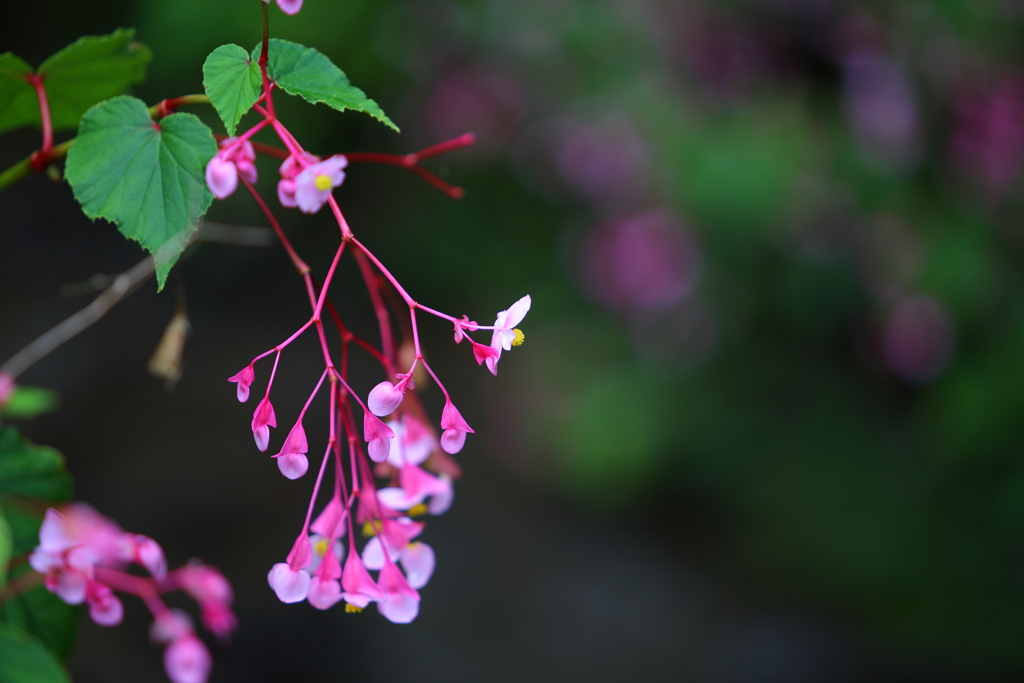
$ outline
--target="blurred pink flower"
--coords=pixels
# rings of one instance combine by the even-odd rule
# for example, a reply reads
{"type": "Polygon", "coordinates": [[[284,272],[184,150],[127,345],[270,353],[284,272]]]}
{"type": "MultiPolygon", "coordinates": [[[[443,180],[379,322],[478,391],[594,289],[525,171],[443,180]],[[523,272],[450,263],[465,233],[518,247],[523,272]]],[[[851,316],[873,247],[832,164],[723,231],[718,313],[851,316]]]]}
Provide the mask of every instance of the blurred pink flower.
{"type": "Polygon", "coordinates": [[[911,382],[922,383],[932,380],[944,370],[952,354],[954,343],[954,330],[951,318],[943,305],[931,296],[918,294],[904,298],[896,304],[886,319],[882,333],[882,352],[887,365],[895,374],[911,382]]]}

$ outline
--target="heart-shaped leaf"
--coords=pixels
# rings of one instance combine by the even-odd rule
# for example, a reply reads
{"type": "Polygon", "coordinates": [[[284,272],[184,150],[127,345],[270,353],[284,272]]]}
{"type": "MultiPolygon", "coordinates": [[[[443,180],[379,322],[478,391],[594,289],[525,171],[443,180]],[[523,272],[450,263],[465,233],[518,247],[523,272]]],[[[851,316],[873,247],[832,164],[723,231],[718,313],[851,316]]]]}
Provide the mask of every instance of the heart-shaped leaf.
{"type": "Polygon", "coordinates": [[[120,96],[94,106],[83,117],[77,138],[68,153],[65,174],[85,214],[93,219],[104,218],[115,223],[122,234],[137,241],[154,256],[159,289],[163,287],[169,270],[185,247],[212,198],[205,181],[205,166],[216,152],[216,144],[209,128],[193,115],[177,112],[154,123],[145,104],[136,98],[120,96]]]}
{"type": "Polygon", "coordinates": [[[262,76],[257,62],[240,46],[230,44],[217,47],[207,58],[203,66],[203,83],[206,93],[222,120],[229,135],[233,136],[239,120],[252,106],[261,94],[262,76]]]}

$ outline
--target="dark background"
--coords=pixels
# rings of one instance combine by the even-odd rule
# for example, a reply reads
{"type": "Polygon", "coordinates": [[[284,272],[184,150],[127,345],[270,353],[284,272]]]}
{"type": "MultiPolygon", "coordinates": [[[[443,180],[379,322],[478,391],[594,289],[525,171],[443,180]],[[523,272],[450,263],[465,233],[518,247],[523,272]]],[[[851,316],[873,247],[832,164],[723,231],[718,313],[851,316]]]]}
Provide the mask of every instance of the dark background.
{"type": "MultiPolygon", "coordinates": [[[[445,323],[422,322],[427,353],[476,433],[458,458],[465,470],[451,512],[432,521],[424,536],[439,559],[414,625],[391,625],[371,609],[359,616],[279,603],[266,585],[266,571],[285,556],[302,522],[311,481],[288,482],[250,440],[250,404],[239,406],[227,378],[309,318],[301,284],[281,250],[200,243],[175,270],[164,294],[150,281],[97,324],[21,377],[61,393],[60,411],[21,424],[30,437],[64,452],[81,500],[163,545],[173,566],[196,556],[221,568],[234,584],[241,627],[230,647],[214,646],[213,681],[352,680],[376,681],[1003,681],[1024,675],[1022,572],[1024,542],[1024,316],[1020,176],[1024,153],[1024,4],[1010,0],[851,2],[836,0],[636,0],[310,1],[294,19],[271,7],[271,34],[316,47],[333,59],[404,131],[398,136],[367,117],[278,98],[280,115],[308,148],[323,154],[351,151],[407,152],[472,129],[480,144],[429,164],[468,195],[455,203],[399,169],[354,164],[337,196],[354,230],[422,303],[483,322],[527,292],[533,296],[524,345],[503,356],[499,378],[477,367],[445,323]],[[169,393],[145,368],[181,293],[193,326],[181,382],[169,393]]],[[[6,358],[89,300],[61,295],[62,285],[128,269],[141,255],[110,226],[85,220],[67,188],[38,175],[0,193],[0,358],[6,358]]],[[[219,44],[259,41],[256,1],[39,2],[17,7],[0,24],[0,46],[36,64],[77,37],[131,25],[155,53],[147,81],[134,92],[148,102],[201,90],[201,62],[219,44]]],[[[125,624],[105,630],[84,619],[70,671],[77,682],[162,680],[160,651],[147,643],[148,614],[128,599],[125,624]]],[[[278,417],[295,414],[319,374],[318,351],[310,336],[285,352],[274,393],[278,417]]],[[[329,216],[278,212],[301,254],[322,274],[337,244],[329,216]]],[[[375,340],[373,313],[350,261],[333,291],[349,325],[375,340]]],[[[256,208],[241,193],[211,208],[210,220],[264,227],[256,208]]],[[[38,132],[24,131],[0,139],[0,163],[8,166],[38,146],[38,132]]],[[[306,420],[313,453],[323,444],[324,405],[306,420]]],[[[352,372],[363,392],[380,379],[368,361],[352,372]]],[[[275,163],[260,161],[261,185],[272,198],[275,163]]],[[[441,410],[436,388],[422,395],[436,420],[441,410]]],[[[192,108],[218,132],[209,108],[192,108]]]]}

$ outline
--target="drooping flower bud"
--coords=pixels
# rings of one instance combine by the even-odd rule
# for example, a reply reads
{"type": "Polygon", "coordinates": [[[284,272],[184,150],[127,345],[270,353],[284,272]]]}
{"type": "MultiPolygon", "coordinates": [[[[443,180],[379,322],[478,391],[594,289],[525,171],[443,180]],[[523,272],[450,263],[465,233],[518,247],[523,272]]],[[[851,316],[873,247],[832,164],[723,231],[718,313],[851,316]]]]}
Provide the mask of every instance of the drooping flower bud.
{"type": "Polygon", "coordinates": [[[238,171],[234,163],[226,159],[222,154],[218,153],[208,163],[206,169],[206,182],[212,194],[219,199],[225,199],[236,190],[238,182],[238,171]]]}
{"type": "Polygon", "coordinates": [[[394,431],[369,412],[364,412],[364,438],[368,443],[367,451],[371,459],[375,462],[382,462],[386,460],[390,451],[390,439],[395,437],[394,431]]]}
{"type": "Polygon", "coordinates": [[[277,460],[280,471],[288,478],[294,480],[304,475],[308,468],[308,460],[306,454],[308,450],[307,440],[301,422],[297,422],[289,433],[279,453],[273,456],[277,460]]]}
{"type": "Polygon", "coordinates": [[[209,675],[212,665],[210,653],[200,639],[190,632],[174,641],[166,648],[164,655],[164,664],[166,673],[173,683],[205,683],[209,675]]]}
{"type": "Polygon", "coordinates": [[[239,401],[243,403],[247,401],[250,391],[250,387],[255,380],[255,374],[253,365],[251,364],[228,379],[228,382],[237,382],[237,397],[239,401]]]}
{"type": "Polygon", "coordinates": [[[441,419],[441,426],[444,431],[440,440],[442,448],[449,454],[457,454],[464,445],[467,433],[474,433],[447,396],[441,419]]]}
{"type": "Polygon", "coordinates": [[[371,412],[375,415],[382,417],[389,415],[397,409],[401,403],[404,397],[404,382],[397,385],[385,380],[374,387],[368,395],[367,404],[371,412]]]}
{"type": "Polygon", "coordinates": [[[255,411],[251,425],[257,447],[261,451],[266,451],[269,444],[269,427],[277,427],[276,422],[276,418],[273,407],[269,399],[269,396],[265,396],[258,405],[255,411]]]}

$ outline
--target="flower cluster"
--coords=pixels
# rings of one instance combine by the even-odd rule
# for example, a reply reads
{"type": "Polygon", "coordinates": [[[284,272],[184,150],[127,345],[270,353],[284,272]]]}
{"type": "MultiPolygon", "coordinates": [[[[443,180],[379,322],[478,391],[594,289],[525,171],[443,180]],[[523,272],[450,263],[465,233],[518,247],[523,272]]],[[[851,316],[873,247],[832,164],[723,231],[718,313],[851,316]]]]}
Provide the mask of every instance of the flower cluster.
{"type": "Polygon", "coordinates": [[[166,672],[174,683],[201,683],[207,679],[211,666],[210,653],[196,635],[186,612],[168,609],[159,596],[172,590],[182,590],[199,602],[204,628],[223,640],[238,626],[231,606],[233,596],[230,584],[217,569],[194,562],[169,573],[162,548],[152,538],[122,531],[119,526],[87,505],[78,503],[47,511],[40,529],[40,544],[29,557],[30,567],[44,575],[45,587],[70,605],[87,603],[92,620],[102,626],[115,626],[123,619],[123,604],[114,591],[140,596],[155,618],[151,632],[154,641],[166,645],[164,660],[166,672]],[[149,573],[145,577],[123,571],[132,563],[149,573]]]}

